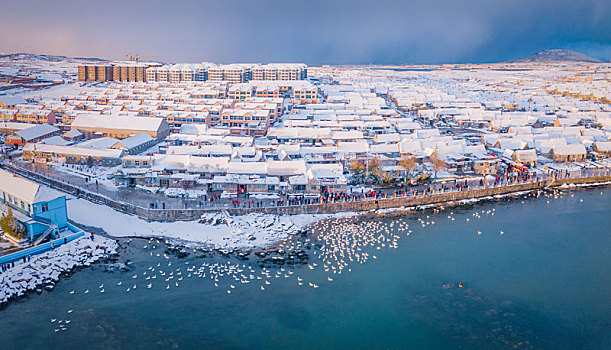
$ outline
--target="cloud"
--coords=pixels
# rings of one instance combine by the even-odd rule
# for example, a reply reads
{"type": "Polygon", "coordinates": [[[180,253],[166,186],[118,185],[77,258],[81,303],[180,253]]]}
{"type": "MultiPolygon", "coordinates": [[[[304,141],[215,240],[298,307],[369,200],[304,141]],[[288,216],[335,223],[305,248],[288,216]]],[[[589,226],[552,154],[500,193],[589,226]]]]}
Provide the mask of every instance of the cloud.
{"type": "Polygon", "coordinates": [[[521,0],[500,0],[494,1],[472,0],[455,1],[445,0],[417,1],[313,0],[309,1],[241,0],[210,1],[110,0],[101,2],[22,0],[5,7],[0,14],[0,32],[9,34],[0,37],[0,50],[7,52],[25,51],[80,56],[94,56],[118,59],[131,52],[152,54],[155,59],[167,61],[264,62],[292,61],[313,64],[424,63],[488,62],[517,58],[545,48],[560,47],[588,50],[587,54],[608,60],[611,40],[611,2],[598,0],[569,1],[521,0]]]}

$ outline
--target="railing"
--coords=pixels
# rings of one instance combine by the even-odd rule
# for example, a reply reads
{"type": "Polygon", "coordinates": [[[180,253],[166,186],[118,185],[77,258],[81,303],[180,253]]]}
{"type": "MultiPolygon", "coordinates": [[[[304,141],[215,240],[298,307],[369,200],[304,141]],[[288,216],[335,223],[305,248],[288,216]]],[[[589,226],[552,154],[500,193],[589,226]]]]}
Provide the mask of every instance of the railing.
{"type": "Polygon", "coordinates": [[[53,224],[49,226],[47,230],[46,230],[33,242],[33,246],[36,246],[40,244],[51,232],[57,228],[57,227],[58,226],[53,224]]]}
{"type": "Polygon", "coordinates": [[[29,257],[35,255],[54,249],[63,244],[70,242],[83,236],[84,232],[78,228],[68,223],[68,226],[74,233],[58,239],[34,246],[0,257],[0,265],[10,263],[16,261],[25,257],[29,257]]]}
{"type": "MultiPolygon", "coordinates": [[[[596,178],[600,181],[609,181],[609,168],[597,169],[583,169],[578,172],[562,174],[558,173],[535,176],[531,176],[527,178],[501,176],[499,180],[492,184],[485,180],[482,185],[478,184],[459,187],[455,186],[464,181],[454,181],[449,188],[439,184],[431,184],[414,192],[410,191],[403,191],[397,187],[390,190],[399,190],[399,195],[384,192],[380,195],[373,196],[359,195],[346,198],[321,200],[306,202],[289,203],[285,200],[277,205],[271,205],[266,201],[253,201],[263,204],[259,206],[231,206],[229,202],[219,205],[208,205],[196,208],[147,208],[111,198],[65,182],[55,178],[51,178],[39,173],[10,164],[4,163],[5,168],[23,176],[99,204],[106,205],[114,209],[131,215],[135,215],[148,221],[162,221],[195,220],[205,213],[226,210],[234,214],[243,214],[251,212],[282,213],[296,213],[300,210],[305,213],[344,211],[342,203],[355,203],[352,210],[357,210],[360,202],[362,207],[370,207],[371,201],[384,201],[384,208],[388,205],[386,201],[395,198],[409,198],[410,203],[424,202],[428,203],[431,195],[448,194],[447,198],[456,197],[449,194],[463,193],[476,196],[485,196],[474,190],[500,189],[499,194],[517,191],[513,186],[531,184],[530,189],[540,189],[568,182],[576,182],[596,178]],[[337,208],[332,207],[337,204],[337,208]]],[[[440,201],[448,201],[453,199],[445,199],[438,196],[440,201]]],[[[240,198],[243,204],[245,199],[240,198]]]]}

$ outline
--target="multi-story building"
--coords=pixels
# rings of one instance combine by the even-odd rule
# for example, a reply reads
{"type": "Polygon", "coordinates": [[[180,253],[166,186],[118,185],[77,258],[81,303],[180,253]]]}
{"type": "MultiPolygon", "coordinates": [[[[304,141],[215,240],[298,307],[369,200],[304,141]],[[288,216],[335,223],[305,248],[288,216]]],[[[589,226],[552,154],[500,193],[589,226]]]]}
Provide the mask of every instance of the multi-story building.
{"type": "Polygon", "coordinates": [[[245,125],[250,123],[255,122],[256,124],[261,123],[266,125],[266,130],[270,122],[270,110],[242,109],[230,108],[232,109],[225,109],[221,114],[221,125],[225,127],[241,127],[245,125]]]}
{"type": "Polygon", "coordinates": [[[193,81],[204,81],[207,76],[207,67],[205,67],[201,64],[177,64],[175,65],[167,65],[159,67],[151,67],[146,69],[146,81],[151,82],[168,82],[175,83],[193,81]]]}
{"type": "Polygon", "coordinates": [[[116,62],[112,63],[92,64],[78,66],[78,77],[79,81],[116,81],[145,82],[147,78],[146,69],[150,67],[158,66],[160,64],[154,63],[122,62],[116,62]]]}
{"type": "Polygon", "coordinates": [[[43,109],[40,107],[33,106],[31,107],[21,107],[15,115],[15,121],[20,122],[26,123],[45,124],[53,124],[57,122],[56,119],[55,114],[52,110],[43,109]]]}
{"type": "Polygon", "coordinates": [[[79,66],[78,67],[78,80],[81,81],[87,81],[87,67],[83,65],[79,66]]]}
{"type": "Polygon", "coordinates": [[[257,66],[252,69],[252,80],[302,80],[307,79],[307,64],[291,63],[289,64],[269,64],[257,66]]]}
{"type": "Polygon", "coordinates": [[[213,81],[226,81],[232,84],[239,83],[247,82],[252,75],[252,64],[230,64],[228,65],[221,65],[208,68],[208,80],[213,81]]]}
{"type": "Polygon", "coordinates": [[[312,84],[309,83],[305,84],[299,84],[293,85],[292,90],[292,97],[293,103],[302,103],[300,104],[309,103],[319,103],[318,94],[318,90],[316,86],[312,84]]]}
{"type": "Polygon", "coordinates": [[[253,86],[247,83],[241,83],[237,84],[234,84],[228,88],[228,96],[230,99],[237,100],[244,100],[253,96],[253,86]]]}

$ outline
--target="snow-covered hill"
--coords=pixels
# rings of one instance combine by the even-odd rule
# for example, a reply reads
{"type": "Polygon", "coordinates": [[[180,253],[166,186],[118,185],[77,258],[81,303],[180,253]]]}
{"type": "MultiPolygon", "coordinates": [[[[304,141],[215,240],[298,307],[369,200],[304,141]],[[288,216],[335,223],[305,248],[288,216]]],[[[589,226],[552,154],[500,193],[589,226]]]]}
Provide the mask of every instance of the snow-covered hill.
{"type": "Polygon", "coordinates": [[[567,62],[601,63],[602,61],[599,60],[578,52],[568,50],[560,49],[549,49],[547,50],[539,51],[529,56],[522,58],[514,60],[508,61],[508,63],[544,63],[567,62]]]}

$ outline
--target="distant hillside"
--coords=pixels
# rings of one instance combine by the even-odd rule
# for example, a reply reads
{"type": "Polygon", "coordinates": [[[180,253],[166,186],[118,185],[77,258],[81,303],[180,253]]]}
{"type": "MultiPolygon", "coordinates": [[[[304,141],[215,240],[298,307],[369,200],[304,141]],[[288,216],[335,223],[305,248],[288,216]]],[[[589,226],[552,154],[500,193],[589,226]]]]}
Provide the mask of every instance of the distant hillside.
{"type": "Polygon", "coordinates": [[[94,62],[107,61],[99,58],[91,58],[71,57],[50,55],[46,55],[25,53],[14,53],[12,54],[0,55],[0,59],[16,61],[35,61],[33,60],[42,61],[56,62],[65,61],[89,61],[94,62]]]}
{"type": "Polygon", "coordinates": [[[568,50],[560,49],[549,49],[547,50],[539,51],[529,56],[522,58],[514,60],[506,61],[509,63],[533,63],[537,62],[544,63],[567,62],[601,63],[602,61],[578,52],[568,50]]]}

